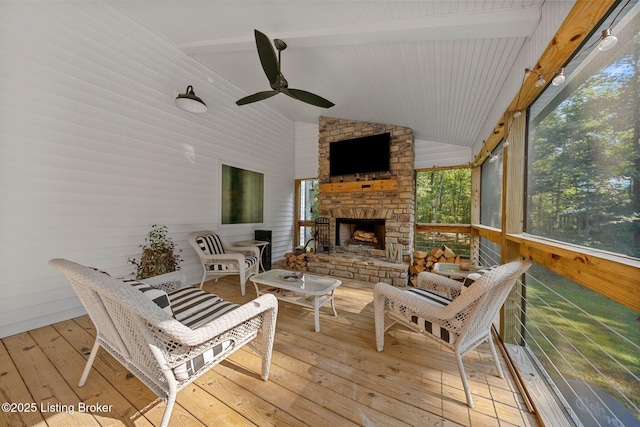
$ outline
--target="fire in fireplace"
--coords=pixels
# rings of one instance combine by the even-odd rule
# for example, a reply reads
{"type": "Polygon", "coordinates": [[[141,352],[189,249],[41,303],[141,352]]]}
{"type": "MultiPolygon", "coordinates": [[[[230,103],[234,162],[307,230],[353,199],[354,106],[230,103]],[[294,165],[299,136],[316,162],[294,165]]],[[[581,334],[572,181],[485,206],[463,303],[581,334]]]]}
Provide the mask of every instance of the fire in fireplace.
{"type": "Polygon", "coordinates": [[[366,247],[385,250],[385,219],[363,219],[341,218],[336,218],[336,246],[355,247],[366,247]]]}

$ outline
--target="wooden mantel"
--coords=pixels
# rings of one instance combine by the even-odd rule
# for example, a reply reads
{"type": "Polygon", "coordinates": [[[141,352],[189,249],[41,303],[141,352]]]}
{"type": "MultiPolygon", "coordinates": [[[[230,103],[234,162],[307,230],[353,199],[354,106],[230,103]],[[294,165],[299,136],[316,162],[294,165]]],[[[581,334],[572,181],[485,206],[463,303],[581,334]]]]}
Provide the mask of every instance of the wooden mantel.
{"type": "Polygon", "coordinates": [[[337,183],[330,183],[320,184],[320,191],[327,193],[363,192],[372,191],[393,191],[397,189],[397,179],[389,179],[387,180],[375,180],[361,181],[337,183]]]}

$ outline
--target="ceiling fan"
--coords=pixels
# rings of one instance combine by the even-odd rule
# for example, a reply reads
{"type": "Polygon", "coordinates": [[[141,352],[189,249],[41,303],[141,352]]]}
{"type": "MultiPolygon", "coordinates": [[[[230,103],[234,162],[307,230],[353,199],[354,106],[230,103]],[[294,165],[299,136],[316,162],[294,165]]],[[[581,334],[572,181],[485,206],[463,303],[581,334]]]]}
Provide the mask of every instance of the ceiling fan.
{"type": "Polygon", "coordinates": [[[268,37],[264,34],[257,30],[254,30],[255,34],[256,44],[261,64],[273,90],[260,92],[247,96],[236,101],[236,105],[243,105],[263,100],[271,97],[279,93],[283,93],[293,98],[309,104],[324,108],[329,108],[336,105],[326,99],[312,93],[298,89],[289,88],[287,81],[281,72],[281,53],[287,46],[283,40],[279,39],[274,39],[274,44],[278,52],[277,58],[273,47],[268,37]]]}

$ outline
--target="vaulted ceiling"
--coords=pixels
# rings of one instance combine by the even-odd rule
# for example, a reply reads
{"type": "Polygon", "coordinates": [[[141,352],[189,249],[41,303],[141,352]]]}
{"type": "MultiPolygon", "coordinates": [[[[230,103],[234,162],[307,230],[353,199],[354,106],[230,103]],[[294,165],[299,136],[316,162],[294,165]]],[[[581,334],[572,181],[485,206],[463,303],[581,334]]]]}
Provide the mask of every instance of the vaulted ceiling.
{"type": "MultiPolygon", "coordinates": [[[[411,127],[418,139],[469,147],[486,137],[481,132],[521,48],[539,24],[543,0],[393,1],[113,1],[114,5],[136,20],[174,42],[177,47],[235,84],[247,95],[271,89],[259,61],[254,38],[254,28],[271,37],[283,39],[289,45],[282,53],[282,71],[291,87],[313,92],[336,103],[331,109],[315,107],[280,94],[262,102],[293,121],[316,123],[320,115],[411,127]]],[[[254,108],[249,105],[238,108],[254,108]]]]}

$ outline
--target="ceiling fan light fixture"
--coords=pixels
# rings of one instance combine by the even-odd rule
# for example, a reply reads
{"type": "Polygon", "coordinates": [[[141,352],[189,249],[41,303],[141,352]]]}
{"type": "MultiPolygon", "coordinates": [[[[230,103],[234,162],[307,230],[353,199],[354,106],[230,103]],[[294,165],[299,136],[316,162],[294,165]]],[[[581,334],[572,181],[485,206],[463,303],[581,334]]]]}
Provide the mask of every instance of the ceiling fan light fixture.
{"type": "Polygon", "coordinates": [[[565,82],[566,78],[564,75],[564,68],[561,68],[556,74],[552,80],[552,84],[555,86],[559,86],[563,84],[565,82]]]}
{"type": "Polygon", "coordinates": [[[605,51],[610,49],[616,45],[617,41],[617,37],[611,34],[611,28],[606,28],[608,29],[603,30],[601,39],[598,45],[598,51],[605,51]]]}
{"type": "Polygon", "coordinates": [[[189,85],[186,90],[184,94],[179,94],[174,101],[174,104],[179,108],[185,111],[193,113],[205,113],[208,109],[205,103],[200,98],[196,96],[191,85],[189,85]]]}

